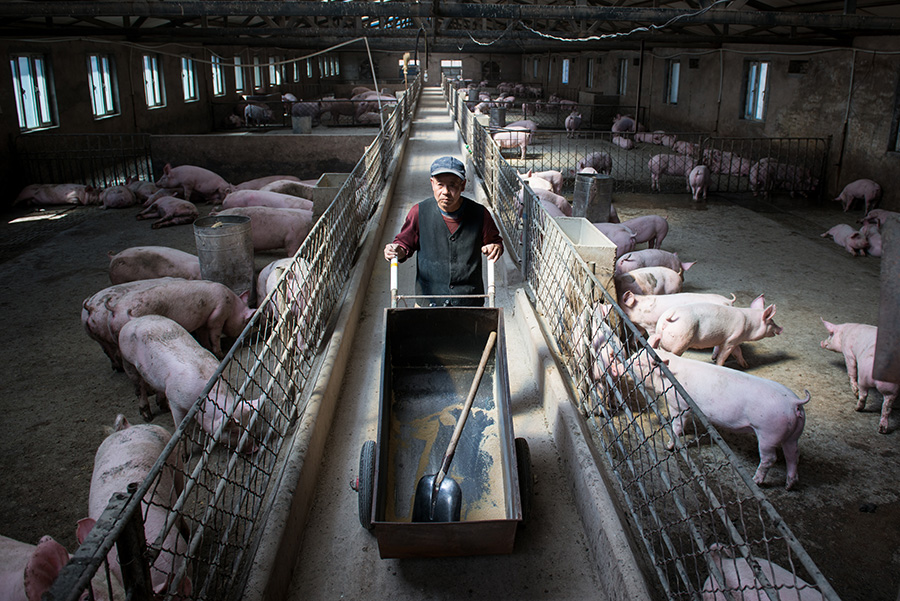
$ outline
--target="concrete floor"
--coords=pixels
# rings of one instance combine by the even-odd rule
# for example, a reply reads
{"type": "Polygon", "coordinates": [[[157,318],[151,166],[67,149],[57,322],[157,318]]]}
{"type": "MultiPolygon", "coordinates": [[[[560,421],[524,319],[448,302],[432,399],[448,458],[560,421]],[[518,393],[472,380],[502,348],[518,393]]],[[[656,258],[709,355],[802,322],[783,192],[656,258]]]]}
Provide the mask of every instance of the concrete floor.
{"type": "MultiPolygon", "coordinates": [[[[365,307],[360,318],[351,365],[344,377],[341,396],[327,446],[326,455],[291,586],[290,599],[487,599],[496,598],[559,599],[603,599],[586,537],[557,448],[544,417],[543,400],[524,350],[529,345],[515,315],[515,289],[521,286],[518,273],[507,255],[497,266],[497,305],[504,307],[511,396],[515,436],[528,439],[535,478],[532,519],[527,527],[519,529],[512,555],[432,559],[380,559],[376,538],[358,524],[357,494],[349,487],[358,470],[360,448],[366,440],[376,440],[380,363],[383,346],[383,310],[390,305],[388,263],[378,260],[369,280],[365,307]]],[[[406,153],[389,208],[381,247],[392,240],[410,207],[430,195],[429,166],[435,158],[448,153],[464,159],[457,134],[438,89],[426,89],[412,127],[406,153]]],[[[413,293],[414,265],[401,265],[400,292],[413,293]]],[[[474,196],[471,180],[466,195],[474,196]]]]}

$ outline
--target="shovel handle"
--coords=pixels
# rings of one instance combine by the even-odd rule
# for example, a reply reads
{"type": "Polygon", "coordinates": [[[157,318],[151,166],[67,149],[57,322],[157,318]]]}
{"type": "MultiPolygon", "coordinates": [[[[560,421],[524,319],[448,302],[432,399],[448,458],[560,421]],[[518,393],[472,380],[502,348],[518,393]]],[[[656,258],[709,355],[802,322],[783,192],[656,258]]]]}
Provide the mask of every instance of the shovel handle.
{"type": "Polygon", "coordinates": [[[488,360],[496,340],[497,336],[497,331],[491,331],[489,336],[477,369],[474,380],[471,386],[464,406],[455,428],[443,460],[440,470],[436,476],[434,482],[434,489],[438,490],[442,481],[448,472],[456,448],[482,378],[488,360]]]}

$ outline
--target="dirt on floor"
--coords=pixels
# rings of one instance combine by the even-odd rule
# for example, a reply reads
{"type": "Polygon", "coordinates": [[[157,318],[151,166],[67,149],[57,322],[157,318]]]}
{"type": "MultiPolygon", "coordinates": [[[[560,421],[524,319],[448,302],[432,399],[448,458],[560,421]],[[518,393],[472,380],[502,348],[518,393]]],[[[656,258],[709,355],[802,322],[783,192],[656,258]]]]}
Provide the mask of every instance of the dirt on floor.
{"type": "MultiPolygon", "coordinates": [[[[763,490],[843,599],[850,601],[895,601],[900,583],[900,494],[894,478],[900,471],[900,414],[891,417],[889,435],[877,433],[881,396],[873,392],[865,411],[857,412],[841,355],[819,348],[827,333],[819,318],[836,323],[854,322],[877,324],[880,276],[880,259],[853,256],[820,234],[839,222],[854,224],[861,212],[842,213],[836,203],[823,203],[779,197],[768,203],[744,197],[711,197],[705,210],[696,210],[686,194],[615,196],[621,219],[654,213],[667,217],[671,227],[662,247],[696,263],[685,275],[685,291],[736,294],[738,306],[746,306],[760,293],[777,306],[776,322],[784,328],[783,335],[742,345],[751,373],[781,382],[798,394],[810,390],[806,428],[800,442],[799,484],[785,492],[783,459],[770,472],[763,490]]],[[[109,285],[107,252],[140,245],[164,245],[196,253],[191,226],[152,230],[148,221],[134,221],[139,208],[104,211],[91,206],[39,212],[22,210],[7,214],[0,227],[0,272],[7,283],[0,293],[6,343],[0,351],[3,416],[0,422],[0,510],[5,519],[0,534],[34,544],[43,534],[50,534],[71,550],[75,550],[75,524],[86,512],[94,453],[119,412],[135,423],[141,422],[132,386],[124,374],[113,371],[98,345],[87,337],[80,322],[82,300],[109,285]]],[[[752,473],[758,461],[755,439],[737,435],[725,438],[752,473]]],[[[257,269],[280,255],[260,254],[256,259],[257,269]]],[[[171,415],[157,415],[153,422],[172,428],[171,415]]],[[[708,353],[691,352],[691,356],[704,359],[708,353]]]]}

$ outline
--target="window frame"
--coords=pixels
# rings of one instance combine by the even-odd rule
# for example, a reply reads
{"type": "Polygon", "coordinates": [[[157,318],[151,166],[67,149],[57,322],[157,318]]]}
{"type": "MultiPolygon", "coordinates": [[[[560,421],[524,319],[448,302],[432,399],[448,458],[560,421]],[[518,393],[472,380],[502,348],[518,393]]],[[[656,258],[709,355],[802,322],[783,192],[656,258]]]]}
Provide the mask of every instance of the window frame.
{"type": "Polygon", "coordinates": [[[148,109],[156,109],[166,107],[166,96],[162,66],[159,60],[159,55],[154,53],[147,53],[142,55],[142,69],[144,86],[145,101],[148,109]]]}
{"type": "Polygon", "coordinates": [[[90,96],[93,116],[95,120],[103,119],[119,115],[120,111],[116,71],[114,56],[107,54],[89,53],[87,57],[88,79],[90,96]]]}
{"type": "Polygon", "coordinates": [[[235,55],[233,58],[234,66],[235,88],[235,92],[246,92],[247,79],[244,70],[243,60],[241,56],[235,55]]]}
{"type": "Polygon", "coordinates": [[[771,70],[771,65],[770,61],[748,60],[745,65],[744,89],[741,119],[761,123],[766,121],[769,92],[769,74],[771,70]]]}
{"type": "Polygon", "coordinates": [[[283,81],[282,62],[282,57],[278,56],[268,56],[269,84],[272,87],[282,85],[283,81]]]}
{"type": "Polygon", "coordinates": [[[666,72],[665,89],[664,104],[677,105],[680,82],[680,71],[681,63],[680,59],[667,59],[666,64],[666,72]]]}
{"type": "Polygon", "coordinates": [[[593,89],[594,85],[594,79],[595,57],[588,57],[587,61],[586,74],[586,89],[593,89]]]}
{"type": "Polygon", "coordinates": [[[540,59],[538,58],[534,58],[533,61],[533,78],[535,79],[539,78],[540,70],[540,59]]]}
{"type": "Polygon", "coordinates": [[[258,55],[253,57],[252,76],[252,80],[251,84],[254,91],[258,91],[264,89],[264,84],[262,72],[262,63],[258,55]]]}
{"type": "Polygon", "coordinates": [[[561,79],[561,84],[565,85],[569,85],[569,79],[571,63],[572,62],[570,58],[562,58],[561,79]]]}
{"type": "Polygon", "coordinates": [[[40,53],[16,53],[10,55],[10,64],[20,131],[27,132],[47,129],[58,126],[58,122],[52,77],[52,73],[47,56],[40,53]],[[28,74],[21,73],[22,61],[26,62],[28,74]],[[30,96],[30,100],[27,107],[25,98],[30,96]],[[34,118],[29,124],[29,116],[34,118]]]}
{"type": "Polygon", "coordinates": [[[628,65],[629,59],[627,58],[620,58],[618,63],[617,80],[617,95],[623,96],[627,94],[628,65]]]}
{"type": "Polygon", "coordinates": [[[225,76],[221,58],[217,55],[213,54],[210,60],[212,85],[212,93],[214,97],[224,96],[227,91],[225,80],[225,76]]]}
{"type": "Polygon", "coordinates": [[[190,55],[180,57],[182,89],[184,102],[186,103],[199,102],[199,94],[194,59],[190,55]]]}

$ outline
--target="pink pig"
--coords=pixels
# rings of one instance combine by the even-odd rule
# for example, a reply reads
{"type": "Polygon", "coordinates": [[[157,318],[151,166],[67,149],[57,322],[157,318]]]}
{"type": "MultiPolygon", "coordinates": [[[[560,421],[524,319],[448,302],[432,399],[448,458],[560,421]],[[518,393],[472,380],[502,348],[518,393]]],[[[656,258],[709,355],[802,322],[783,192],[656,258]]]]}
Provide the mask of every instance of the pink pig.
{"type": "Polygon", "coordinates": [[[251,234],[255,251],[285,249],[289,257],[293,256],[306,238],[313,224],[313,212],[300,209],[274,208],[254,206],[226,209],[217,213],[219,215],[243,215],[251,218],[251,234]]]}
{"type": "Polygon", "coordinates": [[[80,205],[92,205],[99,204],[99,190],[92,187],[79,184],[34,184],[24,187],[13,203],[14,205],[24,201],[30,205],[37,206],[71,204],[80,205]]]}
{"type": "Polygon", "coordinates": [[[548,181],[551,185],[551,190],[556,194],[560,194],[562,189],[563,181],[563,177],[561,171],[552,170],[533,172],[529,170],[524,177],[531,178],[531,177],[538,178],[548,181]]]}
{"type": "Polygon", "coordinates": [[[656,215],[647,215],[626,220],[620,224],[630,229],[635,233],[635,244],[647,242],[650,249],[659,249],[668,231],[668,222],[666,218],[656,215]]]}
{"type": "Polygon", "coordinates": [[[599,222],[593,224],[596,228],[608,238],[617,248],[617,258],[633,250],[635,245],[636,234],[629,228],[619,223],[609,223],[599,222]]]}
{"type": "Polygon", "coordinates": [[[258,190],[267,185],[273,182],[286,180],[290,181],[299,182],[300,180],[296,176],[286,175],[272,175],[258,178],[246,181],[239,184],[234,187],[235,190],[242,190],[249,189],[258,190]]]}
{"type": "Polygon", "coordinates": [[[651,267],[642,267],[620,275],[613,276],[618,297],[622,298],[627,290],[640,295],[661,294],[681,293],[683,282],[682,276],[677,272],[666,267],[655,266],[651,267]]]}
{"type": "MultiPolygon", "coordinates": [[[[798,441],[805,425],[805,404],[811,399],[808,390],[804,399],[799,398],[785,386],[777,382],[728,368],[681,357],[660,349],[656,351],[660,358],[697,406],[715,427],[736,432],[754,432],[757,436],[760,461],[753,479],[757,484],[763,484],[767,471],[777,460],[777,447],[781,447],[787,464],[786,489],[790,489],[798,482],[797,468],[799,456],[798,441]]],[[[668,406],[675,437],[681,436],[690,407],[672,385],[671,380],[663,375],[656,360],[651,357],[649,349],[643,349],[631,357],[630,361],[635,377],[651,387],[656,394],[664,396],[668,406]]],[[[610,368],[619,377],[625,373],[624,364],[618,363],[610,368]]],[[[674,438],[667,443],[668,449],[674,449],[675,443],[674,438]]]]}
{"type": "Polygon", "coordinates": [[[193,193],[203,198],[206,202],[213,203],[220,202],[234,188],[219,175],[207,169],[198,166],[184,165],[172,168],[168,162],[164,167],[164,174],[155,184],[160,188],[180,188],[182,192],[181,196],[186,200],[190,200],[193,193]]]}
{"type": "Polygon", "coordinates": [[[837,224],[820,236],[825,237],[831,236],[836,244],[843,246],[852,256],[865,255],[865,249],[869,246],[866,237],[849,225],[845,224],[837,224]]]}
{"type": "Polygon", "coordinates": [[[604,174],[608,174],[611,172],[612,162],[610,155],[602,151],[598,151],[589,154],[577,161],[574,169],[571,174],[583,173],[586,168],[591,168],[595,169],[597,173],[604,174]]]}
{"type": "Polygon", "coordinates": [[[572,215],[572,207],[566,198],[563,196],[556,194],[549,190],[535,189],[535,193],[542,203],[551,203],[558,208],[563,215],[569,217],[572,215]]]}
{"type": "Polygon", "coordinates": [[[888,423],[893,403],[897,396],[900,387],[897,383],[882,381],[874,379],[873,372],[875,349],[878,332],[877,326],[856,323],[835,324],[822,320],[829,333],[828,338],[820,343],[822,348],[843,354],[852,390],[858,399],[856,411],[864,410],[869,390],[874,388],[884,396],[878,430],[883,434],[888,433],[888,423]]]}
{"type": "Polygon", "coordinates": [[[528,128],[507,128],[498,132],[493,134],[492,138],[501,150],[512,148],[521,148],[521,153],[520,159],[525,159],[527,147],[531,143],[532,133],[528,128]]]}
{"type": "Polygon", "coordinates": [[[49,536],[42,537],[37,546],[18,541],[4,536],[0,536],[0,599],[7,601],[39,601],[49,589],[62,569],[69,562],[69,554],[62,545],[49,536]]]}
{"type": "Polygon", "coordinates": [[[765,297],[761,295],[751,303],[751,308],[741,308],[710,303],[689,304],[670,308],[659,317],[655,333],[647,342],[653,347],[664,349],[680,356],[689,348],[700,349],[714,347],[712,358],[721,367],[732,353],[741,367],[748,367],[740,348],[741,342],[752,341],[781,334],[783,330],[773,320],[776,311],[775,304],[765,307],[765,297]]]}
{"type": "Polygon", "coordinates": [[[150,226],[154,229],[182,224],[193,223],[199,216],[199,211],[193,203],[171,196],[162,196],[156,198],[149,206],[135,216],[139,220],[160,218],[150,226]]]}
{"type": "Polygon", "coordinates": [[[648,162],[648,166],[651,174],[651,190],[660,191],[660,186],[659,181],[661,175],[666,175],[687,176],[695,165],[695,161],[692,157],[684,155],[662,154],[652,155],[648,162]]]}
{"type": "Polygon", "coordinates": [[[106,188],[100,193],[99,198],[103,208],[126,208],[140,203],[132,190],[128,187],[123,185],[119,185],[106,188]]]}
{"type": "Polygon", "coordinates": [[[169,405],[176,429],[198,401],[201,406],[195,418],[207,434],[243,452],[255,452],[256,446],[248,430],[252,416],[258,410],[260,399],[247,400],[235,398],[229,384],[219,377],[206,397],[201,394],[216,372],[219,362],[213,354],[200,346],[183,327],[168,318],[156,315],[148,315],[130,320],[121,330],[119,340],[125,371],[135,384],[141,406],[149,406],[148,394],[161,395],[169,405]]]}
{"type": "Polygon", "coordinates": [[[864,199],[864,214],[869,213],[870,209],[876,208],[882,197],[882,189],[880,185],[871,179],[858,179],[849,183],[843,188],[841,192],[834,200],[842,203],[843,211],[847,212],[858,197],[864,199]]]}
{"type": "Polygon", "coordinates": [[[688,176],[688,184],[692,193],[692,197],[695,202],[699,202],[701,194],[705,201],[707,198],[707,193],[709,182],[709,168],[704,165],[698,165],[693,168],[688,176]]]}
{"type": "MultiPolygon", "coordinates": [[[[155,425],[131,425],[121,413],[116,419],[114,430],[101,444],[96,452],[90,488],[88,517],[79,520],[77,531],[78,542],[82,544],[115,493],[126,493],[129,483],[143,481],[163,452],[172,435],[166,429],[155,425]]],[[[177,452],[171,454],[157,481],[142,500],[142,510],[144,521],[144,535],[147,545],[160,545],[160,552],[150,569],[153,592],[160,596],[167,591],[178,570],[182,568],[188,548],[187,542],[180,532],[177,521],[165,532],[168,508],[173,506],[183,487],[181,468],[177,452]]],[[[122,584],[122,573],[115,552],[110,552],[108,559],[112,572],[122,584]]],[[[183,599],[191,594],[190,577],[186,575],[176,587],[183,599]]]]}
{"type": "Polygon", "coordinates": [[[641,267],[662,266],[667,267],[682,274],[697,262],[682,262],[676,253],[666,251],[658,249],[643,249],[645,250],[633,251],[625,254],[616,261],[615,270],[615,274],[622,274],[641,267]]]}
{"type": "Polygon", "coordinates": [[[634,140],[623,136],[614,135],[612,138],[612,143],[626,150],[634,149],[634,140]]]}
{"type": "Polygon", "coordinates": [[[169,277],[197,280],[201,279],[199,259],[196,255],[172,248],[161,246],[141,246],[124,249],[118,253],[108,252],[110,261],[109,276],[111,284],[119,284],[133,281],[169,277]]]}
{"type": "Polygon", "coordinates": [[[312,211],[314,205],[313,201],[288,194],[269,191],[246,189],[248,190],[237,190],[228,194],[223,201],[221,206],[225,209],[238,207],[255,206],[264,206],[274,208],[284,208],[303,209],[312,211]]]}
{"type": "Polygon", "coordinates": [[[735,299],[734,294],[730,299],[718,294],[708,293],[678,293],[658,295],[641,295],[629,290],[622,293],[619,303],[624,312],[635,325],[646,331],[647,336],[652,336],[655,332],[659,317],[667,310],[672,307],[701,302],[732,306],[735,299]]]}
{"type": "MultiPolygon", "coordinates": [[[[765,601],[769,598],[762,583],[758,579],[748,560],[742,557],[733,558],[731,553],[721,544],[716,543],[709,546],[709,556],[722,573],[724,580],[724,586],[711,574],[703,584],[701,601],[725,601],[729,600],[752,601],[765,601]]],[[[769,584],[778,591],[778,598],[787,601],[820,601],[824,598],[822,593],[797,575],[762,557],[752,557],[769,584]]]]}

